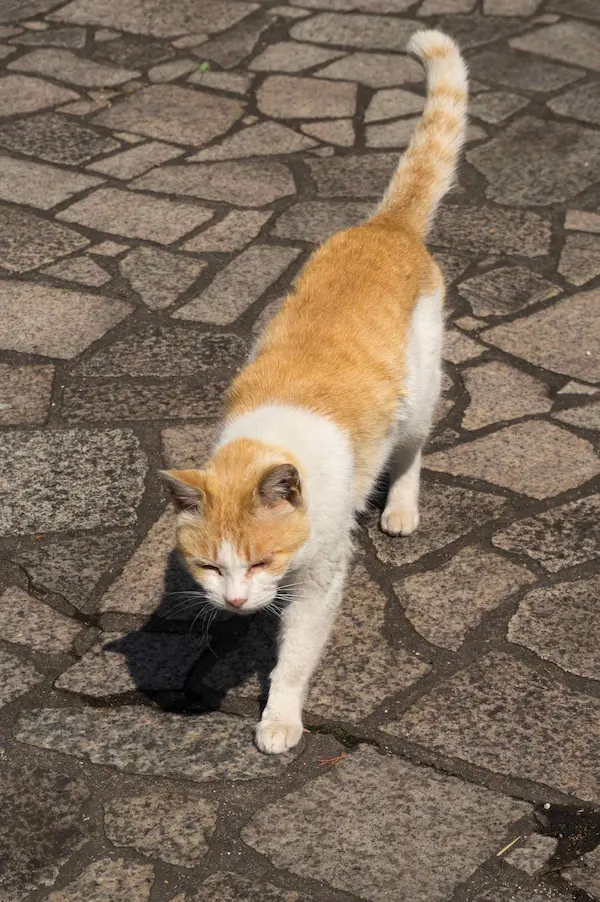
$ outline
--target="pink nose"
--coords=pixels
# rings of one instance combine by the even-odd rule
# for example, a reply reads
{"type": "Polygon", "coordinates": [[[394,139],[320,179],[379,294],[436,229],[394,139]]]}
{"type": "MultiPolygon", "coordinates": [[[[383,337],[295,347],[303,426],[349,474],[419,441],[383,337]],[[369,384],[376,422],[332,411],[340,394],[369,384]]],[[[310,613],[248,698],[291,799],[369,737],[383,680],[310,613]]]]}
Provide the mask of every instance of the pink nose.
{"type": "Polygon", "coordinates": [[[231,606],[235,608],[240,608],[246,603],[247,599],[243,598],[235,598],[233,599],[227,599],[227,603],[231,606]]]}

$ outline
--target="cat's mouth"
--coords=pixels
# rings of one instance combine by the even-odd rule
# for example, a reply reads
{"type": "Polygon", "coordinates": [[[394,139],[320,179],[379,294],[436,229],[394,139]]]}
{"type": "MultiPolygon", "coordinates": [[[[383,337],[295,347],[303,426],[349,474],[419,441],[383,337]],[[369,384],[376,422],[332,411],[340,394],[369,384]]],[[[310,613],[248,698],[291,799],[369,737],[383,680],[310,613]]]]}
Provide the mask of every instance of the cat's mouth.
{"type": "Polygon", "coordinates": [[[272,597],[256,599],[249,598],[242,604],[237,604],[225,599],[221,599],[218,604],[219,609],[231,616],[249,616],[264,613],[272,613],[280,617],[283,610],[287,604],[287,599],[280,599],[276,594],[272,597]]]}
{"type": "Polygon", "coordinates": [[[224,609],[227,613],[239,616],[247,616],[254,613],[260,609],[260,607],[249,607],[248,605],[236,606],[229,603],[230,602],[225,602],[224,609]]]}

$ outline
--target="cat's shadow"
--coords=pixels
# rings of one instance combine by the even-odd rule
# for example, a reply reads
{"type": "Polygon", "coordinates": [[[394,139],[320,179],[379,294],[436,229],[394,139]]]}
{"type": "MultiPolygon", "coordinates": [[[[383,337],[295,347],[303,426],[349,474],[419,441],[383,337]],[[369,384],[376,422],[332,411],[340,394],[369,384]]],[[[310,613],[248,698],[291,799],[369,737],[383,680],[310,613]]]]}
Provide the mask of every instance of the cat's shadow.
{"type": "Polygon", "coordinates": [[[165,710],[183,713],[198,713],[220,710],[227,695],[244,696],[264,704],[268,690],[268,677],[276,661],[277,617],[263,612],[247,616],[220,614],[203,596],[201,590],[185,569],[177,552],[173,550],[168,556],[164,577],[164,589],[160,602],[141,628],[105,645],[104,651],[122,656],[136,689],[165,710]],[[182,672],[182,653],[189,665],[182,672]],[[152,657],[152,648],[159,649],[152,657]]]}

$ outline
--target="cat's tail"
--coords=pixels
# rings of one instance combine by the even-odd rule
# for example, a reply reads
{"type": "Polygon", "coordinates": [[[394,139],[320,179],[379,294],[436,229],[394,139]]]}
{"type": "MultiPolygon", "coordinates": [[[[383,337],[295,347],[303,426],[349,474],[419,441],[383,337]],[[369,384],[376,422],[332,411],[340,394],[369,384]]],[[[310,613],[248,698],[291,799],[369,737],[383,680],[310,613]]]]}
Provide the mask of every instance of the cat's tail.
{"type": "Polygon", "coordinates": [[[380,211],[407,225],[424,237],[441,200],[452,186],[461,150],[464,142],[467,123],[468,77],[466,64],[457,45],[449,36],[438,30],[423,30],[415,34],[409,42],[408,51],[420,59],[427,72],[427,99],[423,115],[385,195],[380,211]]]}

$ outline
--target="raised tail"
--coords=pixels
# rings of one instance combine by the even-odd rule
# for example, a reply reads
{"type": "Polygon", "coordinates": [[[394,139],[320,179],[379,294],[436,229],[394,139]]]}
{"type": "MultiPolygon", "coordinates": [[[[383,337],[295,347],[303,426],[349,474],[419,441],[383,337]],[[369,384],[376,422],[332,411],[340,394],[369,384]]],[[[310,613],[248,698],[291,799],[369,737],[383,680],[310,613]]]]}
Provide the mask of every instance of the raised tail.
{"type": "Polygon", "coordinates": [[[466,64],[457,45],[449,36],[438,30],[426,30],[415,33],[408,46],[408,51],[420,59],[427,72],[427,98],[424,113],[417,126],[409,146],[402,158],[382,203],[379,212],[392,216],[416,231],[422,238],[426,235],[439,203],[452,186],[461,150],[464,142],[467,123],[468,80],[466,64]]]}

